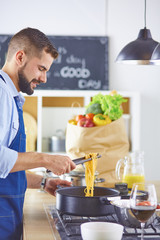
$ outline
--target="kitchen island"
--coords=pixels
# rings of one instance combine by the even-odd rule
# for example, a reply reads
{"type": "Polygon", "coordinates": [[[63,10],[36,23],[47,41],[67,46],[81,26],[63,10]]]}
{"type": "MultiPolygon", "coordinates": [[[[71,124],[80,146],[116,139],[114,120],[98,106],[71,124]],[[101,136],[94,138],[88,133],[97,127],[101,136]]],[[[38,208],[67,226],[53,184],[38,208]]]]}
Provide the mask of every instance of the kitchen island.
{"type": "MultiPolygon", "coordinates": [[[[39,190],[33,189],[28,189],[26,193],[24,207],[24,240],[53,240],[57,239],[59,240],[61,239],[58,233],[55,228],[55,232],[53,225],[51,228],[50,222],[45,211],[45,205],[54,205],[56,201],[56,198],[44,192],[40,192],[39,190]]],[[[156,181],[152,183],[154,183],[156,187],[157,193],[158,202],[160,202],[160,181],[156,181]]]]}

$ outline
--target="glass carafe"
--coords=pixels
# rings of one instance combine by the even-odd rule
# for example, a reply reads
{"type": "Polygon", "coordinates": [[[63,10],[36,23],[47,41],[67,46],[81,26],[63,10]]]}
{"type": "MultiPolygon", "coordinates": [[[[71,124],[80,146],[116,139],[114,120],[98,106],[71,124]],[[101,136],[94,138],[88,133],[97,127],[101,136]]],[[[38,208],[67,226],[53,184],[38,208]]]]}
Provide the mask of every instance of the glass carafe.
{"type": "Polygon", "coordinates": [[[116,176],[118,180],[124,183],[126,183],[128,184],[128,188],[132,188],[134,182],[135,183],[143,183],[145,182],[144,165],[144,152],[138,151],[137,152],[133,152],[131,153],[123,159],[121,159],[117,162],[116,169],[116,176]]]}

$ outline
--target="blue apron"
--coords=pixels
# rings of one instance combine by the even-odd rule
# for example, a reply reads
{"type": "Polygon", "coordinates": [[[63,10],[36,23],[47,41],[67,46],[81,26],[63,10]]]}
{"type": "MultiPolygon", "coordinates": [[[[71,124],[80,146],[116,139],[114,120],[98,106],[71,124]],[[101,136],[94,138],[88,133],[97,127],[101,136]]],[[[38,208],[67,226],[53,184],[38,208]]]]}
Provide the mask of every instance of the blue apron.
{"type": "MultiPolygon", "coordinates": [[[[27,185],[26,174],[25,176],[25,171],[21,171],[17,172],[11,173],[4,179],[0,178],[0,240],[20,240],[22,235],[23,229],[23,209],[24,197],[27,185]]],[[[14,98],[17,107],[19,118],[19,128],[17,134],[10,145],[9,148],[14,150],[18,152],[25,152],[26,150],[26,137],[24,128],[23,115],[23,111],[20,103],[19,102],[17,97],[14,98]]],[[[1,75],[0,74],[0,78],[5,82],[5,81],[1,75]]]]}

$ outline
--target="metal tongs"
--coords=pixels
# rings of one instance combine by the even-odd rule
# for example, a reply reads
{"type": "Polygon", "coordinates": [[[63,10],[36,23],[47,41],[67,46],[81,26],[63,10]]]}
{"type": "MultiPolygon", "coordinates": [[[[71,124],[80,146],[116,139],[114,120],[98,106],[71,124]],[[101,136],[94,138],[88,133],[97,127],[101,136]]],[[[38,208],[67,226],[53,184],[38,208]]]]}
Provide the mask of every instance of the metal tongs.
{"type": "MultiPolygon", "coordinates": [[[[79,158],[72,160],[76,165],[82,164],[86,162],[91,161],[93,158],[92,157],[87,159],[84,158],[86,157],[83,157],[79,158]]],[[[96,158],[100,158],[101,156],[98,152],[96,158]]],[[[46,173],[50,173],[51,171],[47,169],[46,172],[46,173]]]]}
{"type": "MultiPolygon", "coordinates": [[[[87,159],[84,157],[80,157],[82,158],[79,158],[72,160],[76,165],[82,164],[86,162],[90,161],[94,158],[91,157],[87,159]]],[[[102,156],[98,153],[96,157],[96,158],[100,158],[102,156]]]]}

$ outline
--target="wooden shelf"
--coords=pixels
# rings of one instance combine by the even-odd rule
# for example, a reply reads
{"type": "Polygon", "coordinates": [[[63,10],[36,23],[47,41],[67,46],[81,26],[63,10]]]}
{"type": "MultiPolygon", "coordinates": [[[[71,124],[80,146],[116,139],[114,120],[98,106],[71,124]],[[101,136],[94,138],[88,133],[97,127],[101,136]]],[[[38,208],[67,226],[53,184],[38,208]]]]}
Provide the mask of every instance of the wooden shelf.
{"type": "MultiPolygon", "coordinates": [[[[51,127],[46,124],[42,124],[43,118],[43,113],[42,109],[44,108],[57,109],[62,108],[62,112],[66,108],[71,108],[74,102],[79,102],[73,106],[78,107],[80,106],[84,108],[90,101],[93,96],[101,92],[103,94],[109,94],[110,91],[77,91],[55,90],[35,90],[34,95],[30,96],[24,95],[26,101],[24,105],[24,110],[32,115],[37,121],[37,130],[38,134],[37,139],[37,151],[40,152],[42,151],[42,125],[45,125],[46,128],[51,127]]],[[[131,150],[135,150],[140,149],[140,96],[139,92],[123,92],[119,91],[118,93],[122,95],[123,97],[128,99],[127,103],[123,103],[122,107],[125,115],[126,113],[129,117],[130,124],[129,128],[130,134],[129,132],[131,145],[132,146],[131,150]]],[[[64,121],[63,126],[67,125],[64,121]]],[[[53,126],[54,124],[54,118],[53,120],[53,126]]]]}

